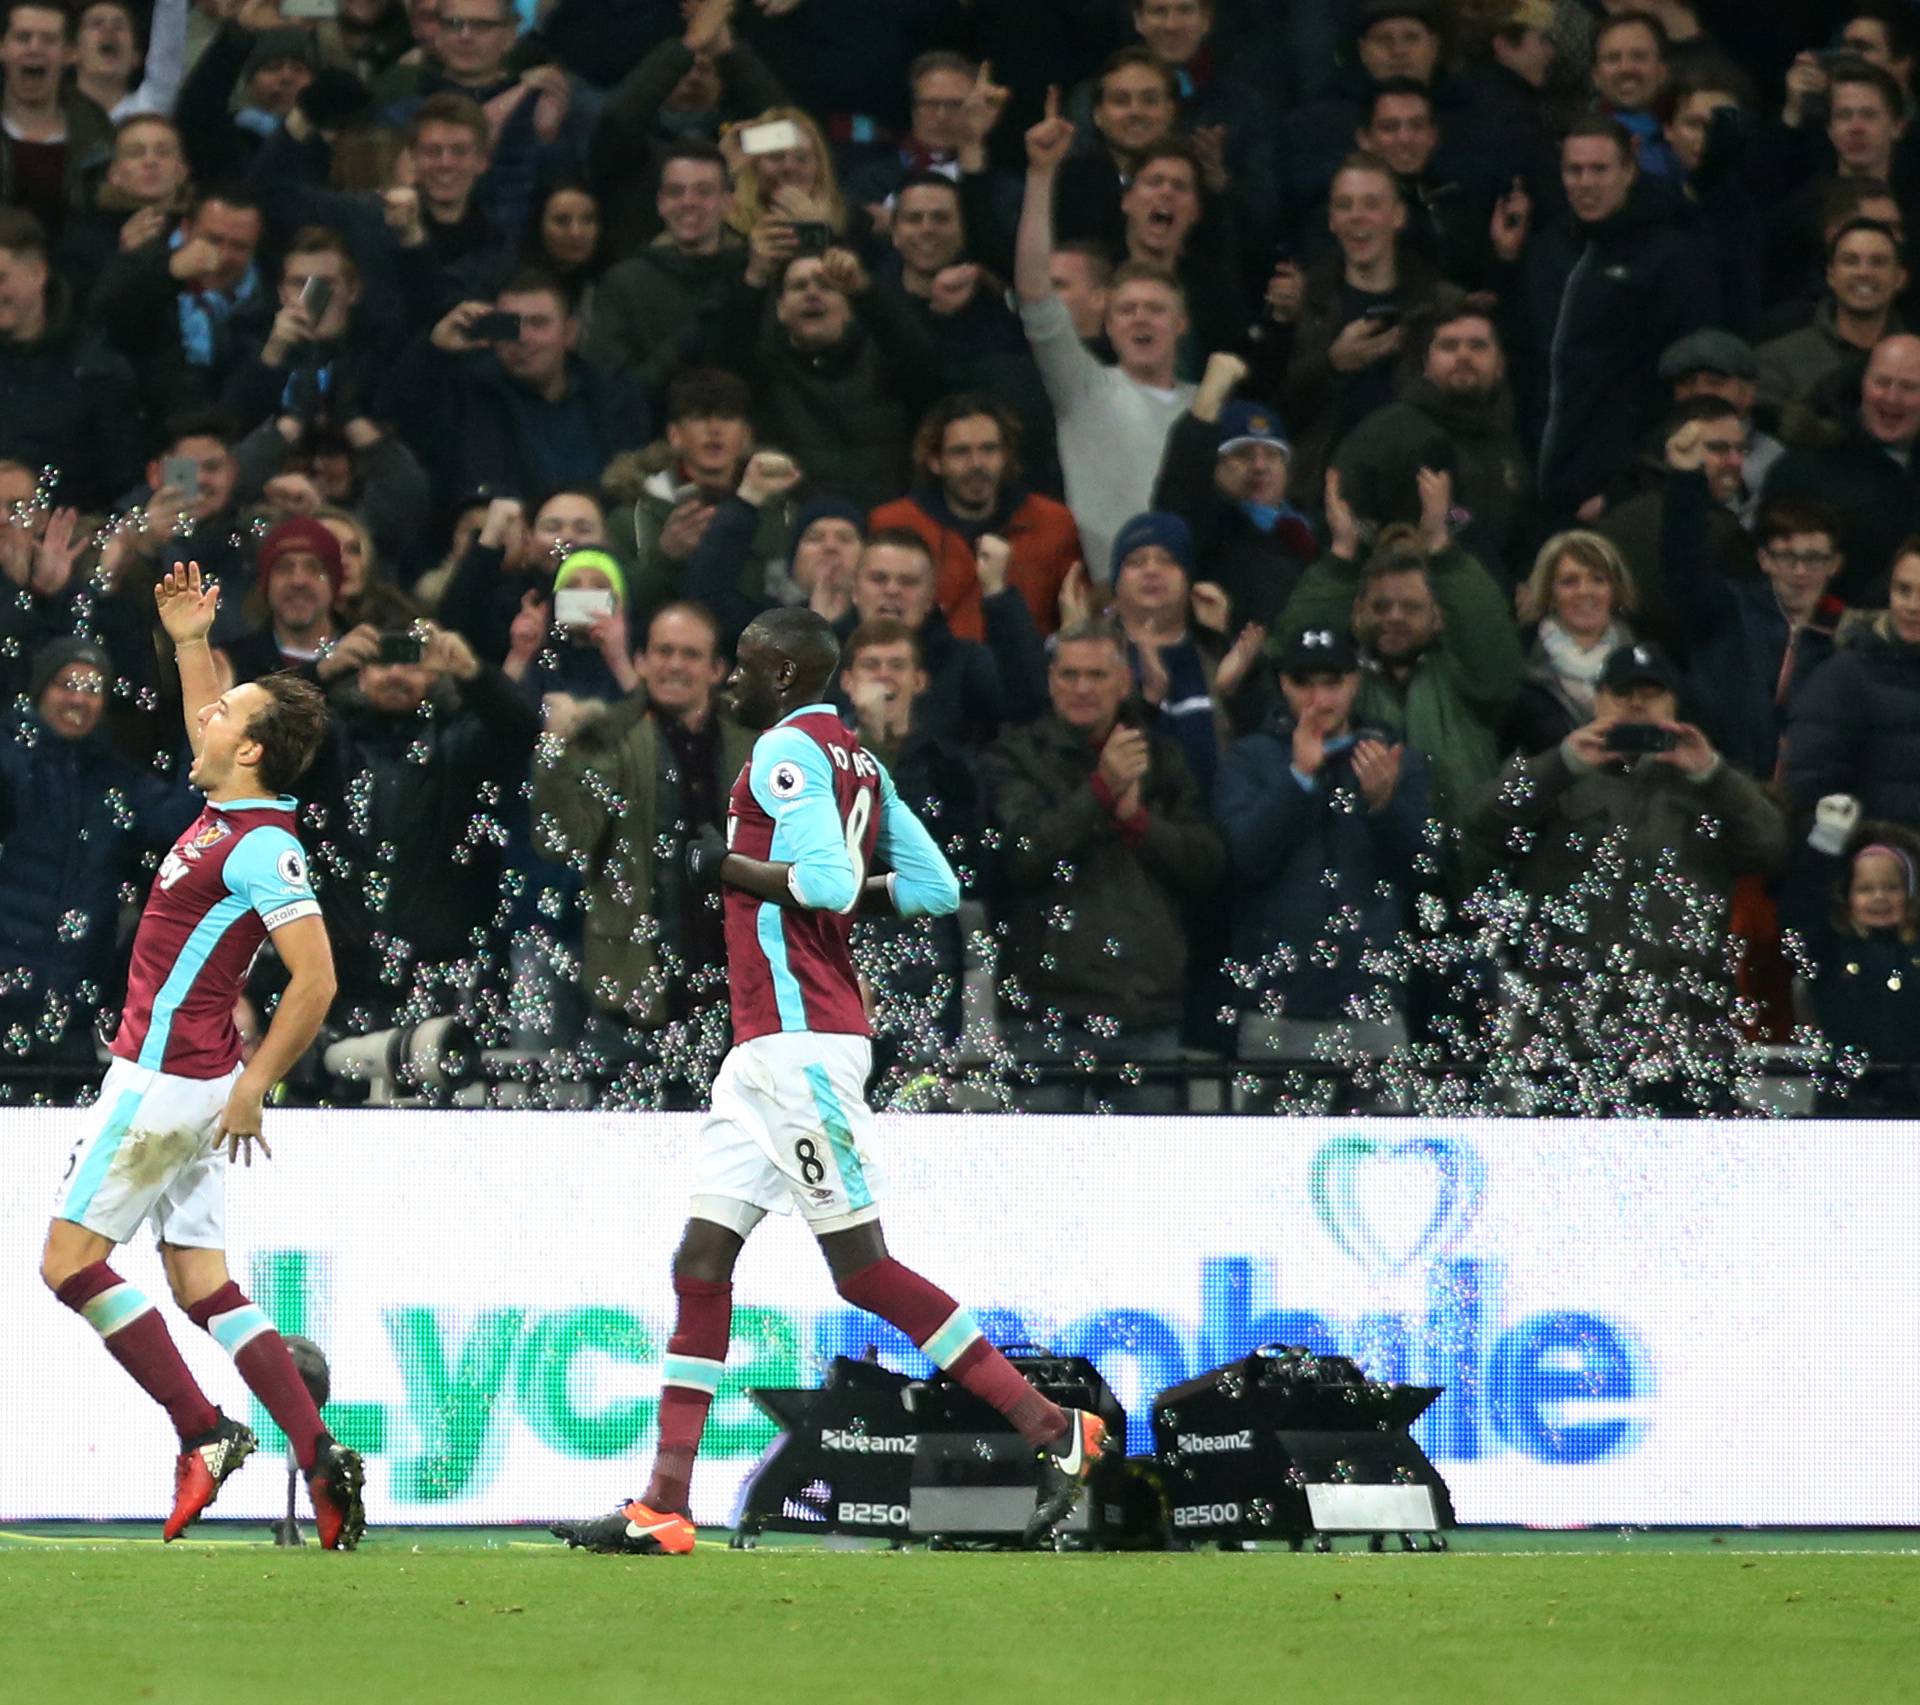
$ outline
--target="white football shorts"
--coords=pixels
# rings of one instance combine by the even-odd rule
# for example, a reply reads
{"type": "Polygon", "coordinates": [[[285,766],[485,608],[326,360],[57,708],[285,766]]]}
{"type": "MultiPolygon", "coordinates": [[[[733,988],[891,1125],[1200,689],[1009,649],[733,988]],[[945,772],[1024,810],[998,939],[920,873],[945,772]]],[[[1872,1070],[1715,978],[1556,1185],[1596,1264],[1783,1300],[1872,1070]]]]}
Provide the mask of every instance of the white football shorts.
{"type": "Polygon", "coordinates": [[[195,1079],[164,1074],[116,1057],[109,1067],[83,1133],[75,1142],[57,1197],[54,1218],[69,1220],[123,1245],[149,1220],[162,1243],[189,1248],[223,1249],[226,1148],[216,1142],[217,1125],[241,1066],[218,1079],[195,1079]]]}
{"type": "Polygon", "coordinates": [[[693,1213],[746,1236],[766,1213],[799,1210],[817,1236],[875,1221],[883,1183],[873,1151],[875,1120],[864,1096],[872,1058],[869,1038],[850,1034],[778,1033],[754,1038],[729,1050],[714,1081],[711,1110],[702,1127],[693,1213]]]}

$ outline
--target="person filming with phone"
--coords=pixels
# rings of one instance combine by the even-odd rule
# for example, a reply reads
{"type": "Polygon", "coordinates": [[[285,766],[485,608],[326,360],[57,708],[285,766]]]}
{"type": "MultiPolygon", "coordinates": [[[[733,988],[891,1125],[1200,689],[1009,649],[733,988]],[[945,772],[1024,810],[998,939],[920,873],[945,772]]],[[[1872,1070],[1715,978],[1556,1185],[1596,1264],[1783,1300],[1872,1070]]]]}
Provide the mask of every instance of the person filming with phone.
{"type": "Polygon", "coordinates": [[[333,688],[330,734],[303,787],[315,827],[308,847],[316,868],[328,872],[320,897],[335,955],[338,992],[330,1020],[337,1029],[364,1032],[387,1026],[412,992],[420,993],[419,1015],[460,1010],[472,989],[475,939],[484,936],[499,907],[501,863],[485,814],[474,809],[484,783],[510,789],[523,780],[539,727],[537,710],[497,666],[481,661],[462,637],[425,621],[379,631],[352,671],[333,688]]]}
{"type": "Polygon", "coordinates": [[[647,396],[632,380],[590,367],[577,353],[581,327],[565,288],[549,274],[526,268],[509,279],[493,301],[463,301],[408,347],[391,370],[381,408],[434,477],[436,490],[447,503],[483,485],[502,493],[552,490],[578,483],[593,484],[614,455],[652,442],[647,396]]]}
{"type": "Polygon", "coordinates": [[[1699,1072],[1700,1061],[1725,1054],[1734,1040],[1727,922],[1736,878],[1772,874],[1785,863],[1789,845],[1788,819],[1757,782],[1723,759],[1697,725],[1680,718],[1678,669],[1658,645],[1633,642],[1610,653],[1596,686],[1594,719],[1542,753],[1515,759],[1469,801],[1462,830],[1484,861],[1505,868],[1510,885],[1528,901],[1528,921],[1506,924],[1511,939],[1525,939],[1528,1029],[1557,1040],[1564,1052],[1557,1064],[1606,1056],[1672,1108],[1718,1106],[1729,1096],[1725,1073],[1699,1072]]]}

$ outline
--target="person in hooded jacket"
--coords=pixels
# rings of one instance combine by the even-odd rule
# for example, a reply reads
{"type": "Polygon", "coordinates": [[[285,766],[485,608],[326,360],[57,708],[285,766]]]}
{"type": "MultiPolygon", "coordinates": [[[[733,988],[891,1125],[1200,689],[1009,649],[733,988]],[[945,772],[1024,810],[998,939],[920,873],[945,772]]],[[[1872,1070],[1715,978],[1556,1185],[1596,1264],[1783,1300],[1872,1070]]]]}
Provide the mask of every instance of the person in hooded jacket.
{"type": "Polygon", "coordinates": [[[145,894],[145,873],[198,812],[196,798],[183,785],[125,760],[108,745],[100,725],[115,671],[105,651],[86,639],[69,636],[49,640],[34,653],[26,687],[31,710],[9,720],[0,738],[0,1027],[7,1077],[56,1061],[93,1066],[93,1024],[113,981],[122,900],[129,887],[145,894]]]}

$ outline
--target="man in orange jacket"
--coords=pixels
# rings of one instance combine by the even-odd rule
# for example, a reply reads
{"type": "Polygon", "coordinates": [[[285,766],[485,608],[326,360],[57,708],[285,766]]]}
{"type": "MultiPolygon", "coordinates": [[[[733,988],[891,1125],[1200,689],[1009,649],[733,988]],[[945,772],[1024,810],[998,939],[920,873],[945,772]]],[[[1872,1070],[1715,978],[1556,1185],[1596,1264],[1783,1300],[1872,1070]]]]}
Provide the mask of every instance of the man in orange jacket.
{"type": "Polygon", "coordinates": [[[916,492],[877,508],[870,517],[871,529],[907,528],[924,538],[936,565],[936,600],[955,636],[976,641],[987,638],[983,599],[1004,589],[982,584],[977,563],[977,542],[986,533],[1005,539],[1011,548],[1004,587],[1020,593],[1043,637],[1060,626],[1060,586],[1081,558],[1075,520],[1064,504],[1021,487],[1017,420],[1003,405],[985,395],[971,394],[942,399],[924,418],[915,440],[914,459],[924,478],[916,492]]]}

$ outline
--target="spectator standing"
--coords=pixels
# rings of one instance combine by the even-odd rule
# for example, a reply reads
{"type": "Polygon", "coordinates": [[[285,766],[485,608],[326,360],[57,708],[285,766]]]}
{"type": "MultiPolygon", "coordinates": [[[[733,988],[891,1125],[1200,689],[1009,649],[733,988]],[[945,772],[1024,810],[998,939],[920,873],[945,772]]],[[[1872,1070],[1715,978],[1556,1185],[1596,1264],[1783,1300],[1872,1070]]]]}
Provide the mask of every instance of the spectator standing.
{"type": "Polygon", "coordinates": [[[1189,323],[1178,283],[1164,273],[1130,264],[1115,272],[1107,289],[1106,332],[1118,359],[1107,367],[1086,350],[1051,282],[1054,182],[1074,132],[1050,99],[1048,116],[1028,133],[1029,172],[1018,238],[1016,281],[1023,321],[1057,418],[1067,501],[1080,533],[1085,557],[1097,574],[1110,559],[1117,530],[1147,503],[1170,429],[1191,401],[1193,388],[1175,381],[1177,346],[1189,323]]]}
{"type": "Polygon", "coordinates": [[[578,356],[579,324],[565,291],[550,275],[524,271],[507,282],[493,302],[463,302],[405,350],[389,375],[383,403],[409,444],[436,477],[437,489],[447,497],[483,486],[520,494],[596,480],[614,455],[650,441],[647,398],[629,380],[596,371],[578,356]],[[475,336],[493,314],[507,317],[512,335],[475,336]]]}
{"type": "Polygon", "coordinates": [[[1595,719],[1595,693],[1608,657],[1635,639],[1632,623],[1636,595],[1632,578],[1617,548],[1600,533],[1576,529],[1551,536],[1542,546],[1517,601],[1527,653],[1526,673],[1515,708],[1508,742],[1525,754],[1547,749],[1595,719]]]}
{"type": "Polygon", "coordinates": [[[723,823],[727,790],[749,758],[753,735],[717,715],[713,697],[725,671],[713,622],[697,605],[667,604],[654,615],[636,665],[647,690],[583,717],[565,738],[544,750],[534,765],[535,844],[545,856],[566,862],[582,877],[585,932],[583,979],[592,1007],[581,1041],[582,1061],[595,1076],[624,1077],[640,1105],[700,1105],[725,1038],[724,948],[718,915],[687,890],[681,872],[683,846],[702,828],[723,823]]]}
{"type": "Polygon", "coordinates": [[[159,854],[195,816],[196,803],[186,789],[126,760],[108,746],[101,724],[114,667],[99,645],[65,636],[45,642],[33,655],[25,691],[30,711],[8,719],[0,746],[0,1035],[7,1038],[1,1071],[16,1076],[24,1059],[31,1069],[53,1061],[91,1069],[95,1058],[93,1024],[112,992],[123,885],[157,864],[159,854]]]}
{"type": "Polygon", "coordinates": [[[1225,608],[1217,613],[1224,628],[1240,621],[1270,630],[1318,548],[1309,521],[1288,499],[1293,451],[1276,413],[1255,402],[1227,400],[1248,373],[1247,363],[1229,352],[1211,355],[1190,409],[1172,428],[1154,495],[1154,509],[1180,516],[1193,532],[1195,566],[1204,565],[1207,582],[1224,594],[1225,608]]]}
{"type": "Polygon", "coordinates": [[[113,136],[108,114],[66,80],[75,58],[73,17],[67,6],[47,0],[10,0],[0,11],[0,202],[33,214],[45,230],[58,235],[68,214],[85,208],[87,179],[108,157],[113,136]]]}
{"type": "Polygon", "coordinates": [[[1508,347],[1527,382],[1521,397],[1526,432],[1539,440],[1538,485],[1550,519],[1596,520],[1634,465],[1643,438],[1660,417],[1662,399],[1655,374],[1658,355],[1683,334],[1715,321],[1715,279],[1706,255],[1668,216],[1668,203],[1640,184],[1630,137],[1608,118],[1577,121],[1562,146],[1561,171],[1571,217],[1528,238],[1531,209],[1508,197],[1496,217],[1496,257],[1519,268],[1508,347]]]}
{"type": "Polygon", "coordinates": [[[1044,636],[1059,627],[1062,584],[1081,557],[1079,536],[1068,508],[1024,486],[1021,476],[1019,423],[1009,409],[988,394],[966,393],[942,399],[922,420],[915,439],[914,460],[919,477],[913,493],[876,509],[870,519],[874,529],[905,527],[921,535],[935,559],[937,600],[951,630],[963,639],[984,640],[987,624],[977,562],[980,538],[989,534],[1006,541],[1010,554],[1006,570],[1006,586],[1025,601],[1034,624],[1044,636]]]}
{"type": "Polygon", "coordinates": [[[1359,513],[1386,523],[1414,523],[1419,517],[1418,471],[1423,467],[1451,472],[1454,500],[1453,525],[1456,542],[1504,583],[1514,578],[1513,554],[1530,516],[1531,466],[1514,429],[1514,402],[1494,307],[1486,297],[1446,301],[1437,309],[1422,357],[1419,377],[1403,385],[1398,398],[1364,417],[1343,440],[1334,461],[1346,499],[1359,513]]]}
{"type": "Polygon", "coordinates": [[[1522,682],[1523,658],[1504,594],[1483,566],[1453,544],[1446,525],[1452,499],[1447,475],[1422,471],[1422,527],[1383,529],[1364,566],[1359,556],[1359,523],[1341,494],[1337,476],[1329,476],[1326,504],[1331,535],[1330,553],[1307,574],[1282,616],[1283,644],[1308,628],[1354,633],[1365,665],[1356,706],[1363,721],[1388,730],[1422,755],[1431,773],[1435,814],[1449,821],[1475,789],[1499,769],[1499,736],[1522,682]]]}
{"type": "MultiPolygon", "coordinates": [[[[839,686],[865,747],[887,768],[897,791],[928,830],[963,880],[978,886],[986,820],[985,797],[970,754],[960,743],[932,732],[920,711],[929,683],[915,631],[887,617],[862,622],[847,638],[839,686]]],[[[937,918],[876,917],[857,926],[854,951],[874,992],[876,1035],[882,1039],[882,1072],[891,1064],[941,1066],[950,1060],[960,1037],[965,962],[960,917],[956,913],[937,918]]]]}
{"type": "Polygon", "coordinates": [[[1843,224],[1828,247],[1827,293],[1816,306],[1812,324],[1763,344],[1756,352],[1760,398],[1777,411],[1794,404],[1811,405],[1847,370],[1862,370],[1869,354],[1885,337],[1901,333],[1906,328],[1894,301],[1907,287],[1909,275],[1893,231],[1876,221],[1855,219],[1843,224]]]}
{"type": "Polygon", "coordinates": [[[1722,759],[1698,727],[1678,721],[1678,672],[1658,648],[1640,643],[1613,652],[1596,687],[1596,719],[1544,752],[1516,759],[1469,802],[1464,827],[1479,853],[1506,869],[1529,904],[1525,926],[1513,926],[1513,940],[1526,940],[1521,1061],[1544,1078],[1542,1111],[1594,1106],[1725,1112],[1733,1105],[1727,920],[1736,878],[1773,873],[1785,861],[1787,821],[1756,782],[1722,759]],[[1623,724],[1664,738],[1668,749],[1634,755],[1618,735],[1623,724]]]}
{"type": "Polygon", "coordinates": [[[359,1033],[468,1007],[483,963],[475,948],[500,908],[497,824],[477,803],[483,784],[506,790],[520,785],[539,727],[536,711],[495,666],[482,663],[458,634],[430,629],[419,663],[366,661],[352,684],[335,688],[329,742],[310,771],[306,828],[338,975],[335,1028],[359,1033]]]}
{"type": "Polygon", "coordinates": [[[1765,485],[1765,499],[1803,498],[1828,504],[1840,513],[1845,523],[1844,568],[1833,589],[1849,606],[1872,607],[1879,602],[1896,551],[1909,534],[1920,528],[1920,479],[1914,470],[1914,447],[1920,440],[1920,337],[1902,333],[1881,340],[1867,360],[1858,402],[1841,429],[1822,433],[1816,440],[1793,449],[1776,464],[1765,485]]]}
{"type": "Polygon", "coordinates": [[[1397,178],[1386,163],[1371,155],[1351,155],[1333,178],[1328,197],[1328,221],[1337,245],[1302,275],[1291,266],[1278,272],[1268,295],[1269,317],[1292,328],[1281,401],[1290,419],[1313,423],[1311,435],[1300,444],[1301,478],[1314,489],[1347,433],[1366,415],[1392,401],[1395,362],[1406,342],[1423,338],[1439,280],[1430,261],[1404,251],[1401,238],[1408,215],[1397,178]]]}
{"type": "Polygon", "coordinates": [[[1852,795],[1867,816],[1920,831],[1920,540],[1910,540],[1898,551],[1891,575],[1888,608],[1851,636],[1813,676],[1790,707],[1782,778],[1795,808],[1804,818],[1828,794],[1852,795]]]}
{"type": "Polygon", "coordinates": [[[103,510],[135,478],[138,466],[140,419],[133,374],[127,362],[85,326],[64,283],[52,275],[46,233],[31,212],[0,207],[0,457],[56,472],[60,500],[103,510]]]}
{"type": "Polygon", "coordinates": [[[688,361],[700,340],[703,317],[714,312],[745,269],[746,245],[725,223],[729,191],[728,169],[717,146],[692,138],[663,151],[655,203],[660,229],[650,242],[608,270],[597,293],[594,318],[586,347],[588,359],[609,372],[622,373],[656,394],[674,370],[688,361]]]}
{"type": "Polygon", "coordinates": [[[1397,991],[1368,961],[1395,946],[1412,919],[1411,899],[1428,810],[1428,777],[1423,760],[1390,735],[1353,719],[1361,666],[1348,635],[1335,629],[1307,629],[1296,636],[1279,663],[1283,700],[1265,727],[1233,743],[1223,758],[1213,797],[1232,876],[1232,957],[1252,975],[1242,987],[1239,1054],[1253,1060],[1274,1049],[1290,1056],[1305,1055],[1317,1035],[1348,1021],[1353,1042],[1379,1054],[1405,1036],[1392,1011],[1397,991]]]}
{"type": "Polygon", "coordinates": [[[715,148],[723,126],[751,120],[752,115],[787,102],[786,92],[750,43],[737,37],[729,22],[734,0],[702,0],[687,13],[683,33],[664,37],[639,59],[611,91],[589,141],[592,177],[606,212],[610,251],[621,258],[635,257],[662,226],[673,235],[680,188],[670,190],[668,169],[676,159],[707,157],[681,154],[682,148],[707,148],[722,177],[722,195],[729,189],[725,162],[715,148]],[[660,188],[650,207],[646,192],[656,180],[660,188]]]}
{"type": "Polygon", "coordinates": [[[754,387],[756,435],[791,454],[818,487],[874,506],[891,498],[906,484],[910,422],[941,387],[937,353],[915,316],[887,293],[871,289],[869,275],[850,249],[832,247],[823,256],[795,255],[792,224],[765,220],[754,232],[745,274],[724,300],[709,328],[709,352],[717,363],[741,374],[754,387]]]}
{"type": "Polygon", "coordinates": [[[916,695],[917,724],[930,736],[976,747],[991,740],[1003,726],[1027,723],[1044,708],[1045,650],[1023,599],[1007,587],[1008,544],[987,534],[980,542],[977,570],[982,582],[987,639],[980,643],[955,637],[935,601],[935,568],[929,547],[918,532],[906,529],[875,530],[869,536],[854,575],[850,610],[838,623],[844,635],[863,623],[884,619],[899,622],[915,635],[928,686],[916,695]]]}
{"type": "Polygon", "coordinates": [[[1177,745],[1122,715],[1132,687],[1123,638],[1110,628],[1080,623],[1058,635],[1048,676],[1052,709],[1028,727],[1009,732],[981,761],[993,818],[1001,833],[1003,1015],[1016,1027],[1009,1039],[1020,1060],[1057,1066],[1098,1061],[1094,1075],[1019,1091],[1028,1110],[1079,1111],[1091,1096],[1121,1112],[1167,1112],[1184,1104],[1177,1083],[1128,1083],[1124,1063],[1164,1065],[1176,1061],[1187,970],[1186,902],[1213,890],[1224,870],[1223,846],[1177,745]]]}
{"type": "Polygon", "coordinates": [[[1803,852],[1803,881],[1789,885],[1786,920],[1797,933],[1807,968],[1806,992],[1812,1013],[1834,1058],[1833,1082],[1820,1082],[1815,1111],[1829,1115],[1912,1118],[1920,1099],[1920,898],[1916,898],[1916,840],[1896,828],[1861,821],[1858,801],[1843,795],[1821,800],[1803,852]]]}
{"type": "Polygon", "coordinates": [[[1123,632],[1148,728],[1177,742],[1202,793],[1210,798],[1221,752],[1234,733],[1257,728],[1268,710],[1267,683],[1259,664],[1267,630],[1250,622],[1228,643],[1223,595],[1215,585],[1196,587],[1192,535],[1184,520],[1170,514],[1147,512],[1128,521],[1115,541],[1110,615],[1123,632]],[[1207,611],[1213,623],[1194,619],[1198,610],[1207,611]]]}
{"type": "Polygon", "coordinates": [[[136,250],[115,255],[99,279],[90,313],[138,373],[147,408],[155,414],[217,404],[229,379],[255,357],[268,334],[275,308],[257,256],[263,230],[262,212],[248,191],[232,185],[204,189],[184,224],[170,237],[159,233],[136,250]]]}

